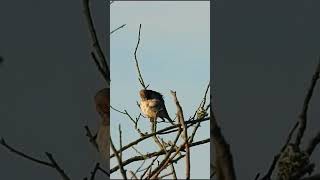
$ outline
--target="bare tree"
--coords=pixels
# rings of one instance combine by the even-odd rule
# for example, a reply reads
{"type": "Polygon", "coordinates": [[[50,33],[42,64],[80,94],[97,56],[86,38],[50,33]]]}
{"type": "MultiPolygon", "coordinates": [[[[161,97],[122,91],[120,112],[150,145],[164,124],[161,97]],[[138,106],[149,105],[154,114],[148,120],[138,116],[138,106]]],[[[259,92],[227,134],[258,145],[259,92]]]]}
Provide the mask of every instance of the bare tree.
{"type": "MultiPolygon", "coordinates": [[[[157,122],[155,117],[167,117],[171,122],[171,118],[166,115],[162,116],[163,110],[166,114],[166,109],[160,109],[153,115],[148,116],[150,119],[150,132],[142,132],[138,124],[143,115],[140,113],[136,118],[129,114],[127,110],[120,110],[111,106],[111,109],[122,114],[132,122],[132,129],[141,137],[123,146],[122,143],[122,133],[120,124],[119,126],[119,148],[116,149],[113,141],[111,139],[111,147],[114,153],[110,155],[110,159],[115,158],[117,159],[118,165],[111,167],[110,172],[111,174],[119,170],[124,180],[125,179],[157,179],[167,177],[171,179],[190,179],[190,168],[192,168],[190,161],[190,148],[194,148],[203,144],[211,142],[209,138],[196,141],[193,140],[198,131],[201,124],[209,121],[210,117],[208,111],[211,103],[206,101],[210,86],[208,84],[203,97],[198,108],[195,111],[194,115],[188,119],[185,119],[182,105],[180,104],[175,91],[171,91],[172,98],[176,106],[176,124],[157,130],[157,124],[166,122],[157,122]],[[142,143],[151,146],[149,139],[151,139],[158,148],[155,152],[143,153],[136,146],[142,143]],[[177,177],[175,166],[176,163],[185,158],[185,177],[177,177]],[[129,149],[133,149],[136,155],[131,155],[126,161],[122,157],[122,153],[129,149]],[[135,164],[136,169],[130,169],[126,166],[135,164]],[[165,170],[170,167],[169,171],[165,170]],[[171,139],[167,141],[163,139],[171,139]]],[[[141,23],[139,26],[138,39],[136,47],[134,52],[134,56],[138,79],[143,90],[151,94],[142,94],[142,96],[148,96],[154,104],[154,101],[162,101],[162,95],[149,89],[150,84],[146,84],[143,78],[142,73],[139,67],[139,62],[137,56],[137,51],[141,42],[141,23]]],[[[141,102],[137,107],[142,109],[142,107],[144,102],[141,102]]],[[[161,108],[164,104],[159,104],[161,108]]]]}

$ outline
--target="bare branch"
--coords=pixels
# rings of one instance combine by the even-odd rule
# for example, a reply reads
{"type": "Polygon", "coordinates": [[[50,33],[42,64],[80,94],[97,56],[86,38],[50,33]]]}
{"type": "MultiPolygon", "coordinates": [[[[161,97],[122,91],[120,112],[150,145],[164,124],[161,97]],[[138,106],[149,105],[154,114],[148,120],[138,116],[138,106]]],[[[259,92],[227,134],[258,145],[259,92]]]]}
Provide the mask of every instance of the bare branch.
{"type": "Polygon", "coordinates": [[[128,172],[131,176],[130,180],[131,179],[137,180],[138,179],[136,175],[133,171],[128,171],[128,172]]]}
{"type": "Polygon", "coordinates": [[[134,54],[136,66],[139,78],[138,76],[138,79],[140,83],[144,89],[147,89],[148,86],[146,86],[142,77],[141,71],[140,70],[139,65],[136,54],[137,52],[138,47],[140,42],[140,35],[141,29],[141,25],[140,23],[139,28],[138,41],[136,46],[134,54]]]}
{"type": "Polygon", "coordinates": [[[120,29],[124,27],[125,26],[127,25],[125,24],[122,25],[110,32],[110,35],[120,29]]]}
{"type": "Polygon", "coordinates": [[[99,163],[96,163],[96,164],[93,171],[92,170],[90,180],[94,180],[95,178],[95,176],[99,167],[99,163]]]}
{"type": "Polygon", "coordinates": [[[96,136],[97,138],[96,134],[95,137],[91,132],[88,126],[85,126],[86,134],[86,135],[89,139],[89,141],[93,146],[94,147],[95,147],[98,152],[99,150],[98,145],[96,141],[96,136]]]}
{"type": "Polygon", "coordinates": [[[157,159],[158,159],[159,155],[157,155],[152,161],[149,166],[148,166],[144,172],[141,176],[140,179],[144,179],[143,178],[148,171],[150,169],[151,169],[152,166],[157,159]]]}
{"type": "Polygon", "coordinates": [[[176,103],[177,112],[177,116],[180,123],[182,124],[183,136],[182,136],[185,141],[186,159],[186,179],[190,179],[190,153],[188,137],[187,128],[185,122],[182,108],[177,98],[176,93],[177,92],[171,91],[171,93],[174,99],[175,105],[176,103]]]}
{"type": "MultiPolygon", "coordinates": [[[[118,153],[117,152],[117,151],[112,141],[111,137],[110,136],[110,141],[111,147],[117,159],[119,165],[120,171],[124,179],[127,180],[127,178],[126,171],[125,171],[121,160],[118,153]]],[[[111,171],[110,171],[111,173],[113,172],[111,171]]]]}
{"type": "MultiPolygon", "coordinates": [[[[125,166],[133,162],[145,160],[145,158],[148,158],[157,157],[161,155],[165,155],[167,153],[163,150],[160,150],[157,152],[148,153],[142,156],[136,156],[128,159],[122,162],[123,166],[125,166]]],[[[192,143],[190,146],[191,147],[208,143],[210,142],[210,139],[208,138],[206,139],[192,143]]],[[[119,169],[119,167],[118,165],[109,170],[112,174],[113,173],[119,169]]],[[[184,151],[184,147],[180,147],[182,148],[175,149],[178,151],[184,151]]]]}
{"type": "MultiPolygon", "coordinates": [[[[148,175],[152,177],[149,179],[153,179],[157,178],[160,173],[172,159],[170,157],[171,154],[175,148],[177,142],[179,138],[181,133],[182,133],[182,131],[180,128],[179,130],[173,144],[170,149],[166,154],[166,155],[162,161],[157,168],[150,173],[150,174],[148,175]]],[[[183,146],[184,148],[184,144],[182,145],[181,145],[179,149],[175,151],[178,152],[182,149],[183,146]]],[[[174,157],[177,153],[173,156],[174,157]]]]}
{"type": "MultiPolygon", "coordinates": [[[[177,177],[174,165],[172,162],[170,166],[171,168],[171,174],[173,175],[173,179],[176,180],[177,178],[177,177]]],[[[163,179],[163,176],[162,177],[163,179]]]]}
{"type": "Polygon", "coordinates": [[[110,107],[111,109],[124,115],[128,116],[131,121],[132,121],[137,132],[138,132],[141,137],[144,136],[144,132],[143,134],[140,129],[138,127],[138,122],[141,114],[139,114],[138,119],[137,117],[135,121],[132,116],[126,111],[128,110],[121,111],[111,106],[110,107]]]}
{"type": "Polygon", "coordinates": [[[234,170],[232,153],[231,153],[229,145],[223,136],[219,126],[218,125],[213,112],[212,107],[210,108],[211,124],[211,136],[214,140],[214,155],[215,159],[216,175],[217,179],[222,180],[235,180],[236,178],[235,172],[234,170]]]}
{"type": "Polygon", "coordinates": [[[110,71],[104,54],[98,40],[96,31],[94,26],[93,19],[92,14],[91,16],[90,5],[89,6],[90,1],[88,0],[83,0],[83,5],[84,9],[83,11],[86,18],[87,26],[90,33],[91,38],[92,42],[92,45],[94,49],[96,54],[98,54],[99,60],[99,64],[97,64],[99,68],[103,69],[104,74],[103,72],[102,74],[103,76],[106,80],[109,85],[110,79],[110,71]]]}
{"type": "Polygon", "coordinates": [[[45,152],[45,153],[48,158],[50,162],[40,160],[30,156],[22,152],[17,150],[6,143],[6,142],[2,137],[0,143],[2,145],[13,153],[18,155],[33,162],[49,167],[54,169],[57,170],[57,171],[64,180],[70,180],[70,179],[66,174],[63,169],[59,166],[53,157],[51,153],[45,152]]]}
{"type": "Polygon", "coordinates": [[[287,138],[285,143],[282,147],[280,151],[281,152],[274,156],[274,157],[270,167],[266,174],[263,176],[261,180],[270,180],[273,172],[275,168],[279,158],[280,158],[280,154],[284,151],[290,142],[292,138],[292,136],[297,127],[298,127],[299,123],[298,120],[290,131],[287,138]]]}
{"type": "Polygon", "coordinates": [[[320,132],[318,132],[316,136],[313,138],[311,140],[308,145],[306,149],[306,151],[310,157],[312,153],[316,147],[320,142],[320,132]]]}
{"type": "Polygon", "coordinates": [[[311,84],[307,92],[302,109],[301,113],[299,116],[300,120],[296,122],[294,126],[291,130],[284,145],[281,149],[280,153],[275,156],[271,165],[267,173],[262,179],[263,180],[270,180],[273,172],[275,168],[281,153],[282,153],[290,142],[293,134],[300,124],[300,129],[299,127],[298,131],[295,142],[296,145],[299,146],[301,142],[301,140],[304,134],[306,128],[307,118],[307,113],[310,101],[315,87],[316,83],[319,78],[320,68],[320,59],[319,61],[316,70],[313,76],[311,84]]]}
{"type": "Polygon", "coordinates": [[[299,126],[300,124],[296,138],[295,144],[299,146],[302,138],[303,138],[304,133],[306,128],[307,120],[307,113],[311,98],[312,98],[313,92],[315,88],[318,78],[319,80],[320,68],[320,59],[319,57],[319,61],[315,72],[312,78],[311,84],[307,92],[306,96],[304,100],[302,111],[300,115],[299,116],[300,119],[299,126]]]}
{"type": "Polygon", "coordinates": [[[45,161],[40,160],[32,157],[22,152],[15,149],[7,144],[5,140],[2,137],[0,143],[2,145],[12,152],[24,158],[29,160],[43,165],[48,166],[53,168],[53,165],[52,164],[45,161]]]}
{"type": "Polygon", "coordinates": [[[108,82],[108,79],[104,77],[106,77],[109,75],[107,75],[107,71],[106,73],[100,64],[94,52],[89,53],[91,54],[91,56],[95,63],[99,71],[103,76],[105,80],[108,82]]]}
{"type": "Polygon", "coordinates": [[[51,163],[55,169],[59,172],[60,176],[65,180],[70,180],[70,179],[66,174],[62,168],[60,168],[60,167],[57,163],[53,157],[54,156],[50,153],[46,152],[45,153],[50,161],[51,161],[51,163]]]}
{"type": "MultiPolygon", "coordinates": [[[[147,134],[144,136],[126,145],[116,153],[120,153],[118,152],[123,151],[131,147],[132,146],[137,144],[144,140],[145,140],[151,137],[156,134],[166,134],[167,131],[174,129],[174,131],[170,131],[170,133],[177,131],[179,129],[175,129],[176,128],[182,126],[179,124],[175,124],[177,125],[173,125],[160,130],[155,133],[149,134],[147,134]]],[[[190,121],[186,121],[186,124],[190,124],[190,126],[195,123],[200,122],[208,121],[210,119],[209,117],[207,118],[194,120],[190,121]]],[[[111,154],[110,157],[111,158],[115,157],[115,154],[111,154]]]]}
{"type": "MultiPolygon", "coordinates": [[[[99,171],[97,170],[99,170],[108,177],[110,177],[110,173],[109,173],[105,170],[102,168],[101,168],[99,163],[96,163],[94,168],[92,172],[91,173],[90,180],[94,180],[97,172],[99,171]]],[[[84,179],[87,180],[87,178],[84,179]]]]}

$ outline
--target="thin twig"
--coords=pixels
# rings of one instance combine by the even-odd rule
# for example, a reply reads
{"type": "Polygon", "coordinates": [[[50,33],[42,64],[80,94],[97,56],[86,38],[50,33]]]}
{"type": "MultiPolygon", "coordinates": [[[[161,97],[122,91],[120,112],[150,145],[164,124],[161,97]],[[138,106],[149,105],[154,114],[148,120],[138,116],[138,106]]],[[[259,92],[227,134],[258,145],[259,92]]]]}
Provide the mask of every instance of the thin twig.
{"type": "Polygon", "coordinates": [[[29,160],[43,165],[48,166],[52,168],[53,168],[53,165],[52,164],[45,161],[40,160],[32,157],[22,152],[15,149],[7,144],[5,140],[2,137],[0,143],[2,145],[12,152],[20,156],[29,160]]]}
{"type": "Polygon", "coordinates": [[[94,147],[95,147],[98,152],[99,150],[98,145],[96,141],[96,137],[98,136],[94,136],[91,132],[88,126],[86,126],[84,127],[86,131],[86,135],[89,139],[89,141],[93,146],[94,147]]]}
{"type": "Polygon", "coordinates": [[[91,54],[91,56],[95,63],[99,71],[103,76],[105,80],[108,82],[108,79],[104,77],[106,77],[109,75],[107,75],[107,71],[106,73],[100,64],[94,52],[89,53],[91,54]]]}
{"type": "MultiPolygon", "coordinates": [[[[172,162],[170,166],[171,168],[171,174],[173,175],[173,179],[176,180],[177,178],[176,171],[173,163],[172,162]]],[[[162,177],[163,179],[163,176],[162,177]]]]}
{"type": "MultiPolygon", "coordinates": [[[[120,149],[122,149],[122,132],[120,123],[118,128],[119,132],[119,141],[120,149]]],[[[120,150],[119,155],[121,161],[122,163],[122,150],[121,152],[120,150]]]]}
{"type": "MultiPolygon", "coordinates": [[[[125,172],[124,167],[118,153],[117,152],[117,151],[112,141],[111,137],[110,136],[110,141],[111,147],[113,151],[116,156],[119,166],[120,170],[121,173],[123,178],[126,180],[127,180],[126,170],[125,172]]],[[[112,173],[111,170],[110,172],[112,173]]]]}
{"type": "Polygon", "coordinates": [[[151,167],[157,159],[158,159],[159,155],[157,155],[146,169],[142,175],[141,174],[140,179],[143,179],[144,175],[148,172],[149,169],[151,169],[151,167]]]}
{"type": "Polygon", "coordinates": [[[46,152],[45,153],[48,158],[50,162],[45,161],[41,160],[38,159],[24,153],[18,150],[17,150],[11,146],[7,144],[5,140],[2,138],[1,137],[0,144],[2,145],[13,153],[19,155],[19,156],[29,160],[36,163],[52,168],[56,170],[64,180],[70,180],[70,179],[66,174],[63,169],[59,166],[53,157],[54,156],[50,153],[46,152]]]}
{"type": "Polygon", "coordinates": [[[141,29],[141,25],[140,23],[139,28],[138,41],[136,46],[134,54],[136,66],[139,78],[138,76],[138,79],[140,83],[144,89],[147,89],[147,86],[146,86],[142,77],[141,71],[140,70],[139,65],[136,54],[137,52],[138,47],[140,42],[140,35],[141,29]]]}
{"type": "Polygon", "coordinates": [[[104,72],[102,75],[106,80],[109,85],[110,79],[110,71],[107,63],[106,58],[103,52],[98,40],[97,35],[93,21],[93,18],[91,14],[89,0],[83,0],[83,5],[84,9],[83,11],[86,18],[87,26],[90,33],[91,38],[92,42],[92,45],[96,53],[98,54],[100,62],[99,63],[98,67],[102,68],[104,72]],[[105,76],[106,75],[108,76],[105,76]]]}
{"type": "Polygon", "coordinates": [[[284,151],[290,142],[292,138],[293,133],[294,133],[297,128],[299,124],[299,122],[297,121],[290,131],[287,138],[285,143],[282,147],[280,151],[280,153],[278,153],[278,154],[274,156],[273,160],[267,172],[261,179],[262,180],[270,180],[273,172],[275,168],[279,158],[280,158],[280,154],[284,151]]]}
{"type": "MultiPolygon", "coordinates": [[[[206,90],[204,94],[204,96],[198,108],[195,112],[194,116],[191,118],[194,119],[199,109],[204,109],[205,103],[206,105],[207,94],[210,87],[210,82],[207,86],[206,90]]],[[[190,137],[189,138],[189,143],[192,143],[197,131],[200,126],[200,122],[199,124],[198,122],[194,129],[190,137]]],[[[209,108],[209,105],[208,106],[209,108]]]]}
{"type": "Polygon", "coordinates": [[[196,116],[198,111],[202,106],[202,109],[205,105],[208,91],[210,87],[210,83],[209,83],[206,88],[206,90],[204,94],[204,96],[195,112],[191,119],[194,119],[196,116]]]}
{"type": "Polygon", "coordinates": [[[95,178],[95,176],[99,167],[99,163],[96,163],[96,164],[93,171],[91,173],[90,180],[94,180],[95,178]]]}
{"type": "Polygon", "coordinates": [[[98,170],[99,170],[104,174],[109,177],[110,177],[110,173],[106,170],[104,169],[100,166],[99,165],[98,170]]]}
{"type": "Polygon", "coordinates": [[[54,156],[50,153],[46,152],[45,153],[50,161],[51,161],[51,163],[55,169],[59,172],[60,176],[65,180],[70,180],[70,179],[66,174],[63,169],[59,166],[53,157],[54,156]]]}
{"type": "Polygon", "coordinates": [[[314,74],[312,78],[311,84],[308,90],[305,98],[304,101],[301,113],[299,116],[300,119],[299,124],[300,125],[298,131],[296,138],[295,144],[298,146],[300,145],[302,139],[306,128],[307,120],[307,113],[311,98],[312,98],[313,92],[315,88],[318,78],[319,80],[320,68],[320,58],[314,74]]]}
{"type": "Polygon", "coordinates": [[[136,175],[137,174],[132,171],[128,171],[128,172],[131,176],[130,180],[131,179],[137,180],[138,179],[136,175]]]}
{"type": "Polygon", "coordinates": [[[136,120],[133,119],[131,115],[127,112],[127,110],[122,111],[117,109],[112,106],[110,106],[111,109],[115,111],[124,115],[128,116],[131,121],[133,122],[135,129],[139,134],[141,137],[144,136],[144,132],[143,134],[140,129],[138,127],[138,122],[141,115],[140,113],[137,119],[136,117],[136,120]]]}
{"type": "MultiPolygon", "coordinates": [[[[155,179],[165,167],[169,161],[170,160],[170,156],[173,151],[175,148],[177,142],[179,138],[181,133],[182,133],[182,129],[179,129],[179,130],[173,144],[170,149],[166,154],[166,155],[162,161],[157,168],[150,173],[149,176],[151,176],[151,179],[155,179]]],[[[181,151],[179,150],[181,149],[177,150],[177,151],[181,151]]]]}
{"type": "MultiPolygon", "coordinates": [[[[147,160],[143,160],[143,161],[140,165],[136,170],[134,173],[135,174],[136,174],[141,171],[141,169],[145,163],[146,161],[147,160]]],[[[138,179],[138,178],[137,177],[137,179],[138,179]]]]}
{"type": "Polygon", "coordinates": [[[164,178],[173,174],[173,172],[172,172],[165,174],[159,177],[159,179],[160,179],[164,178]]]}
{"type": "MultiPolygon", "coordinates": [[[[147,155],[140,156],[136,156],[131,158],[124,161],[123,161],[122,165],[125,166],[133,162],[140,161],[141,161],[145,160],[146,156],[148,158],[150,158],[162,155],[166,155],[166,152],[162,150],[159,150],[161,151],[145,154],[147,155]]],[[[195,142],[191,144],[190,143],[190,147],[192,147],[208,143],[210,142],[210,138],[209,138],[195,142]]],[[[119,169],[119,167],[118,165],[109,170],[112,174],[113,173],[119,169]]],[[[184,151],[184,147],[180,147],[182,148],[173,148],[177,151],[184,151]]]]}
{"type": "MultiPolygon", "coordinates": [[[[126,145],[121,149],[116,153],[118,153],[127,149],[134,145],[135,145],[151,137],[155,134],[166,134],[167,131],[177,128],[181,126],[180,124],[176,124],[171,126],[170,126],[160,130],[155,133],[149,134],[147,134],[144,136],[126,145]]],[[[211,118],[210,117],[206,117],[208,118],[194,120],[192,121],[186,121],[186,124],[194,124],[198,122],[202,122],[207,121],[211,118]]],[[[113,154],[111,154],[110,157],[111,158],[115,157],[115,155],[113,154]]],[[[177,131],[178,129],[174,130],[176,131],[170,131],[170,133],[177,131]]]]}
{"type": "Polygon", "coordinates": [[[122,25],[110,32],[110,35],[120,29],[124,27],[125,26],[127,25],[125,24],[122,25]]]}

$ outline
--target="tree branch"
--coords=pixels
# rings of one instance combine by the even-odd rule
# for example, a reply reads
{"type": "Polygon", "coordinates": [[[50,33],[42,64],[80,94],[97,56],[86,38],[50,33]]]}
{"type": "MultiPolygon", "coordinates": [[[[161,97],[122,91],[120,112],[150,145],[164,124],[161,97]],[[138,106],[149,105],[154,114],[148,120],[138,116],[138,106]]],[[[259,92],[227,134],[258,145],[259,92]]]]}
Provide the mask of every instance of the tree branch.
{"type": "Polygon", "coordinates": [[[307,120],[307,113],[311,98],[312,98],[313,92],[316,85],[318,78],[319,80],[320,68],[320,59],[319,57],[319,61],[315,72],[312,78],[311,84],[307,92],[306,96],[304,100],[302,111],[300,115],[299,116],[300,120],[299,124],[300,126],[298,130],[298,132],[296,138],[295,144],[299,146],[302,138],[303,138],[304,133],[306,128],[307,120]]]}
{"type": "Polygon", "coordinates": [[[213,112],[212,107],[210,107],[211,127],[211,136],[214,140],[214,155],[215,159],[216,175],[217,179],[222,180],[235,180],[236,178],[235,172],[234,170],[232,153],[231,153],[229,145],[223,136],[219,126],[218,125],[213,112]]]}
{"type": "Polygon", "coordinates": [[[122,25],[110,32],[110,35],[120,29],[124,27],[125,26],[127,25],[125,24],[122,25]]]}
{"type": "Polygon", "coordinates": [[[316,147],[320,142],[320,130],[315,137],[311,139],[311,140],[308,145],[306,149],[306,151],[310,157],[312,153],[316,147]]]}
{"type": "Polygon", "coordinates": [[[97,65],[100,72],[100,69],[103,69],[104,74],[103,72],[102,75],[107,82],[109,86],[110,80],[110,71],[104,54],[98,40],[96,31],[94,26],[93,19],[90,9],[90,1],[88,0],[83,0],[83,4],[84,10],[83,10],[85,17],[88,29],[90,33],[91,41],[92,39],[92,45],[94,49],[96,54],[98,54],[99,59],[99,63],[97,65]]]}
{"type": "MultiPolygon", "coordinates": [[[[127,180],[126,170],[125,172],[123,165],[123,164],[119,155],[117,152],[117,151],[112,141],[111,137],[110,136],[110,141],[111,147],[117,159],[119,165],[120,171],[124,179],[127,180]]],[[[110,171],[111,173],[113,172],[111,171],[110,171]]]]}
{"type": "Polygon", "coordinates": [[[89,139],[89,141],[93,146],[93,148],[94,146],[96,150],[99,151],[98,145],[96,141],[96,136],[97,138],[96,134],[95,137],[91,132],[88,126],[86,126],[84,127],[86,131],[86,135],[89,139]]]}
{"type": "Polygon", "coordinates": [[[57,171],[64,180],[70,180],[70,179],[66,174],[63,169],[59,166],[53,157],[51,153],[45,152],[45,153],[48,158],[50,162],[40,160],[26,154],[22,152],[17,150],[6,143],[6,141],[2,138],[1,137],[0,144],[2,145],[13,153],[18,155],[33,162],[49,167],[54,169],[57,170],[57,171]]]}
{"type": "Polygon", "coordinates": [[[134,54],[136,67],[137,68],[138,76],[139,76],[138,79],[140,83],[144,89],[147,89],[148,86],[146,86],[142,77],[141,71],[140,70],[139,65],[136,54],[137,52],[138,47],[140,42],[140,37],[141,25],[140,23],[139,28],[138,41],[136,46],[134,54]]]}
{"type": "Polygon", "coordinates": [[[320,58],[315,72],[312,78],[311,84],[309,88],[305,97],[303,105],[302,110],[299,116],[300,120],[296,122],[294,126],[291,130],[284,145],[281,149],[280,153],[279,153],[275,156],[271,165],[267,173],[261,180],[270,180],[273,172],[275,168],[281,153],[282,153],[290,142],[293,134],[294,132],[298,127],[300,124],[296,138],[295,143],[298,147],[300,145],[302,137],[303,137],[306,127],[307,119],[307,113],[310,101],[315,87],[316,83],[319,78],[320,68],[320,58]]]}
{"type": "MultiPolygon", "coordinates": [[[[128,159],[122,162],[122,165],[125,166],[133,162],[145,160],[145,158],[149,158],[156,157],[161,155],[165,155],[167,153],[163,150],[159,150],[158,152],[147,153],[147,154],[140,156],[136,156],[128,159]]],[[[198,145],[205,144],[210,142],[210,140],[208,137],[207,139],[195,142],[191,144],[190,143],[190,147],[196,146],[198,145]]],[[[119,169],[119,167],[118,165],[109,170],[112,174],[113,173],[119,169]]],[[[184,147],[178,150],[180,151],[184,151],[184,147]]]]}
{"type": "Polygon", "coordinates": [[[183,134],[183,136],[182,136],[185,142],[186,158],[186,178],[187,180],[190,179],[190,154],[189,143],[188,138],[187,127],[185,123],[183,112],[182,108],[177,98],[176,93],[177,92],[171,91],[171,93],[174,99],[175,105],[176,103],[177,112],[177,116],[179,121],[182,126],[183,134]]]}
{"type": "MultiPolygon", "coordinates": [[[[176,128],[181,126],[180,124],[177,124],[170,126],[160,130],[155,133],[149,134],[146,135],[128,144],[124,146],[123,147],[123,148],[118,150],[117,153],[120,153],[118,152],[123,151],[131,147],[132,146],[137,144],[144,140],[145,140],[151,137],[156,134],[166,134],[167,131],[174,129],[174,131],[170,131],[170,133],[177,131],[179,129],[175,129],[176,128]]],[[[207,121],[211,118],[208,117],[207,118],[194,120],[186,121],[186,124],[190,125],[189,127],[194,124],[198,122],[202,122],[207,121]]],[[[115,154],[111,154],[110,157],[111,158],[115,157],[115,154]]]]}

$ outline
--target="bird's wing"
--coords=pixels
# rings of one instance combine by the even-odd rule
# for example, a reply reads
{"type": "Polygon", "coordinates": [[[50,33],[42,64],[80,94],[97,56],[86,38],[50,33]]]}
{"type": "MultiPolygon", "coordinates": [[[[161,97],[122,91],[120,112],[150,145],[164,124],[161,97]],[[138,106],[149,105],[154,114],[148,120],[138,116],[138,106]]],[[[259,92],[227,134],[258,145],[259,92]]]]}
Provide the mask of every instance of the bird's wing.
{"type": "Polygon", "coordinates": [[[161,93],[151,90],[146,90],[148,91],[148,95],[149,99],[157,99],[161,101],[162,102],[164,102],[163,95],[161,93]]]}

